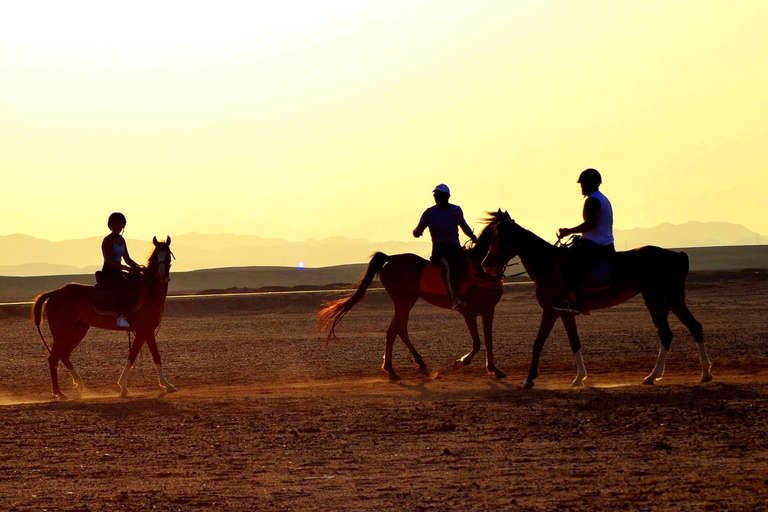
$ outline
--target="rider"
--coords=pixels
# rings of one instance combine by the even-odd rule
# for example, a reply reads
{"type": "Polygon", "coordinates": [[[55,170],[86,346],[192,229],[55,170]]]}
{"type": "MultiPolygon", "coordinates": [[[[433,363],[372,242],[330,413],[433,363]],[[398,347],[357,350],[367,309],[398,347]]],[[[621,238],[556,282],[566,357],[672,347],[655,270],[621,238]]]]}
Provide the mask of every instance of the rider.
{"type": "Polygon", "coordinates": [[[427,209],[422,215],[418,225],[413,231],[413,235],[417,238],[421,236],[426,228],[429,228],[433,246],[430,260],[439,267],[444,268],[444,276],[452,303],[451,309],[456,309],[465,304],[459,294],[460,286],[463,275],[464,262],[458,232],[459,227],[473,242],[477,243],[477,238],[464,219],[463,212],[459,206],[449,203],[450,191],[447,185],[441,184],[434,189],[433,194],[436,205],[427,209]]]}
{"type": "Polygon", "coordinates": [[[584,222],[572,228],[562,228],[558,230],[558,240],[576,233],[581,233],[581,237],[567,250],[565,255],[558,263],[558,271],[562,283],[569,295],[564,307],[555,309],[573,314],[588,313],[582,306],[579,295],[577,291],[592,266],[611,257],[615,251],[613,232],[613,216],[611,203],[599,189],[602,179],[600,174],[596,169],[588,168],[581,173],[577,182],[581,185],[582,195],[586,197],[583,210],[584,222]]]}
{"type": "Polygon", "coordinates": [[[135,276],[139,272],[140,266],[130,258],[125,240],[122,235],[126,222],[125,216],[119,212],[113,212],[108,219],[108,227],[111,232],[103,240],[101,249],[104,259],[104,263],[101,273],[101,278],[106,286],[115,288],[118,292],[118,304],[117,308],[119,315],[117,319],[117,326],[123,328],[131,327],[126,318],[136,296],[136,289],[139,283],[135,276]],[[127,271],[135,275],[128,275],[122,271],[127,271]],[[122,264],[123,259],[128,266],[122,264]]]}

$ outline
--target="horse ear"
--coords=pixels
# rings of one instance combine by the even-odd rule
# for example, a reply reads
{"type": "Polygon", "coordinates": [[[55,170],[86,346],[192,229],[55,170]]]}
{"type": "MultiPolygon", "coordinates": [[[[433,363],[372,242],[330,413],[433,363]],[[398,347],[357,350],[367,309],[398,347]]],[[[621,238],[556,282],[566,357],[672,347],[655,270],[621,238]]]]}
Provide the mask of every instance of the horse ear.
{"type": "Polygon", "coordinates": [[[153,237],[153,245],[156,247],[158,244],[158,242],[156,237],[157,236],[153,237]]]}
{"type": "Polygon", "coordinates": [[[171,239],[170,235],[167,235],[166,244],[169,245],[171,244],[171,239]]]}
{"type": "Polygon", "coordinates": [[[508,211],[504,211],[504,215],[505,219],[511,222],[515,222],[514,221],[509,214],[508,211]]]}

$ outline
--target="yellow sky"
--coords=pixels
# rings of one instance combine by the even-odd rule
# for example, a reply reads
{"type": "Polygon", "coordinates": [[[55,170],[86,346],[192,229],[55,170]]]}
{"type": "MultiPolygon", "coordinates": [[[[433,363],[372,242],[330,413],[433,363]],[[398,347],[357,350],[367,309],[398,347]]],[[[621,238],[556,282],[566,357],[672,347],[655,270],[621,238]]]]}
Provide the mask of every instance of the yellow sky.
{"type": "Polygon", "coordinates": [[[582,201],[575,181],[582,167],[597,167],[604,175],[603,190],[613,202],[616,228],[651,227],[664,222],[729,221],[768,235],[768,120],[768,37],[765,30],[768,1],[501,1],[307,2],[8,2],[0,10],[0,234],[23,233],[56,240],[104,234],[107,214],[121,209],[128,217],[127,235],[136,238],[201,230],[296,238],[333,235],[358,224],[379,223],[369,239],[409,238],[420,211],[431,205],[431,188],[444,181],[474,227],[485,209],[506,208],[521,224],[550,238],[558,227],[578,224],[582,201]],[[412,221],[396,215],[413,212],[412,221]]]}

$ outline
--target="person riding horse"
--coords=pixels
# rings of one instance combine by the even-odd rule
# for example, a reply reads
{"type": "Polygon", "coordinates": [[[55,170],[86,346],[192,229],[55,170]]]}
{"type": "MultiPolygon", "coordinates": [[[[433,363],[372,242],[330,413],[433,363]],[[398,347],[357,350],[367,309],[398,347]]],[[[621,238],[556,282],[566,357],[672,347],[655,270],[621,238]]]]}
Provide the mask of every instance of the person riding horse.
{"type": "Polygon", "coordinates": [[[615,252],[613,232],[613,215],[611,203],[599,189],[602,182],[601,174],[595,169],[589,168],[581,172],[577,181],[581,186],[582,193],[586,198],[583,209],[583,222],[572,228],[559,228],[557,236],[561,239],[573,234],[581,233],[558,263],[557,270],[563,286],[567,292],[568,298],[562,308],[554,309],[573,314],[589,314],[588,310],[583,309],[578,291],[592,267],[596,264],[610,259],[615,252]]]}
{"type": "Polygon", "coordinates": [[[126,242],[122,235],[126,225],[126,218],[121,212],[114,212],[109,216],[108,227],[111,232],[104,238],[101,246],[104,262],[101,272],[99,284],[115,290],[117,294],[117,310],[119,315],[117,319],[117,326],[123,328],[130,328],[127,317],[133,304],[137,299],[141,284],[137,276],[141,267],[129,255],[126,242]],[[122,264],[123,259],[128,266],[122,264]],[[127,271],[131,274],[126,274],[123,270],[127,271]]]}
{"type": "Polygon", "coordinates": [[[417,227],[413,231],[414,237],[419,238],[428,226],[433,243],[430,261],[445,270],[443,276],[446,282],[453,309],[457,309],[463,305],[463,301],[460,295],[460,286],[465,273],[466,260],[463,256],[458,231],[458,227],[476,244],[477,238],[468,225],[464,218],[462,209],[456,205],[449,203],[450,190],[446,184],[440,184],[433,191],[433,195],[436,205],[427,209],[422,215],[417,227]]]}

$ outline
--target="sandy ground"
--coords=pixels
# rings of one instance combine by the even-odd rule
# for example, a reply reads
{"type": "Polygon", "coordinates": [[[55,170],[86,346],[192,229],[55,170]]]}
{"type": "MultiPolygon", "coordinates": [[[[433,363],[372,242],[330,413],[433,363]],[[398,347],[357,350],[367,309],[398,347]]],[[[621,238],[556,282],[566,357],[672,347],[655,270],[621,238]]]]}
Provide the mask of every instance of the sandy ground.
{"type": "MultiPolygon", "coordinates": [[[[180,390],[173,394],[159,393],[152,359],[145,350],[130,377],[133,398],[118,399],[116,382],[128,350],[124,334],[92,330],[72,358],[89,388],[85,399],[52,402],[45,350],[28,318],[0,312],[0,511],[192,510],[767,510],[768,496],[768,282],[758,276],[731,276],[721,279],[690,279],[688,306],[704,325],[716,380],[700,385],[698,355],[694,342],[674,319],[675,338],[664,379],[654,388],[638,385],[653,367],[658,349],[654,330],[640,298],[579,320],[589,388],[569,390],[576,368],[560,323],[546,345],[535,390],[517,389],[526,374],[539,315],[530,286],[509,287],[496,312],[496,362],[510,377],[499,381],[485,374],[483,350],[473,364],[454,373],[451,364],[471,346],[461,317],[418,302],[411,319],[411,338],[431,368],[430,376],[417,374],[402,343],[396,344],[394,363],[403,380],[391,383],[379,369],[391,307],[380,290],[351,312],[338,330],[345,344],[325,346],[314,330],[319,295],[183,299],[171,303],[158,337],[167,377],[180,390]]],[[[61,369],[64,392],[72,390],[67,370],[61,369]]]]}

